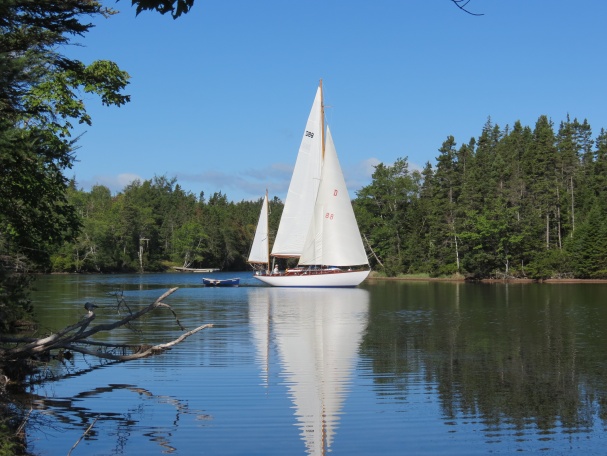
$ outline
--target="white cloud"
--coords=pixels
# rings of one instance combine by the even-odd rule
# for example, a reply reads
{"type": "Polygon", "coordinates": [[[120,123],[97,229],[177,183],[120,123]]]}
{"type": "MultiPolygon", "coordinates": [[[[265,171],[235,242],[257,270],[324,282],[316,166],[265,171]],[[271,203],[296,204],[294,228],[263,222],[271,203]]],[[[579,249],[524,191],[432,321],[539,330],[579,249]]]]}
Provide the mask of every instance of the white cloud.
{"type": "Polygon", "coordinates": [[[348,167],[343,170],[349,192],[351,198],[355,198],[355,193],[365,186],[371,183],[371,176],[375,170],[375,166],[381,162],[377,158],[371,157],[348,167]]]}
{"type": "Polygon", "coordinates": [[[178,181],[185,189],[189,188],[188,183],[193,184],[208,196],[217,191],[227,195],[229,199],[236,201],[243,200],[256,200],[264,195],[267,188],[271,197],[276,196],[284,200],[292,172],[293,166],[278,163],[267,167],[255,169],[251,168],[245,171],[237,171],[231,173],[212,171],[194,174],[188,173],[180,173],[176,175],[178,181]]]}
{"type": "Polygon", "coordinates": [[[131,173],[122,173],[114,176],[106,175],[96,175],[88,179],[76,179],[78,187],[89,190],[96,185],[102,185],[110,189],[111,193],[117,193],[123,190],[128,185],[134,181],[137,180],[143,181],[144,179],[139,175],[131,173]]]}
{"type": "MultiPolygon", "coordinates": [[[[167,173],[168,178],[175,177],[179,185],[185,190],[197,195],[202,191],[208,197],[214,193],[220,191],[233,201],[248,200],[256,200],[263,196],[267,188],[271,198],[278,196],[281,200],[285,200],[293,169],[293,164],[276,163],[269,166],[258,168],[250,168],[243,171],[236,170],[232,173],[220,171],[208,171],[200,173],[167,173]]],[[[376,167],[381,161],[375,157],[371,157],[343,168],[344,174],[350,195],[353,199],[361,188],[371,183],[371,177],[376,167]]],[[[109,188],[112,193],[122,192],[126,186],[137,180],[143,181],[152,177],[145,178],[133,173],[122,173],[114,176],[106,175],[96,175],[89,179],[77,180],[77,185],[88,191],[95,185],[103,185],[109,188]]],[[[409,163],[409,171],[422,170],[418,165],[409,163]]]]}

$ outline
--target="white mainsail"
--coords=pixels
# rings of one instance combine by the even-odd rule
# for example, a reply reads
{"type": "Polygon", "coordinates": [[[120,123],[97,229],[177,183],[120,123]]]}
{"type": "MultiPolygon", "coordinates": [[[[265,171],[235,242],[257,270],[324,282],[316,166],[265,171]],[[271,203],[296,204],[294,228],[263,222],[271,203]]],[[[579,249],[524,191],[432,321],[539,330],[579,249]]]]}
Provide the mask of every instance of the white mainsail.
{"type": "Polygon", "coordinates": [[[355,217],[346,185],[329,128],[327,126],[325,153],[320,184],[314,209],[313,220],[310,224],[303,251],[299,261],[299,265],[325,265],[354,266],[368,264],[368,260],[355,217]]]}
{"type": "Polygon", "coordinates": [[[285,257],[297,257],[301,255],[308,227],[311,219],[320,179],[322,160],[323,126],[322,103],[322,89],[319,85],[308,119],[299,150],[293,174],[288,191],[281,219],[272,250],[272,256],[285,257]]]}
{"type": "Polygon", "coordinates": [[[254,263],[269,264],[269,239],[268,216],[268,195],[267,191],[263,201],[255,235],[248,260],[249,263],[254,263]]]}

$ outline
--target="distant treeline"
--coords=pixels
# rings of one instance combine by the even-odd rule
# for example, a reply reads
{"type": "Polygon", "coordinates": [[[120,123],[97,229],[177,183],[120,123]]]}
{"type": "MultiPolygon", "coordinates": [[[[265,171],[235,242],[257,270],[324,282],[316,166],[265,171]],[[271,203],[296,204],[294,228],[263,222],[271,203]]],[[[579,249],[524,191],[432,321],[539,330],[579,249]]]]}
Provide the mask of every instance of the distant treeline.
{"type": "MultiPolygon", "coordinates": [[[[547,116],[540,116],[533,129],[516,122],[513,127],[501,128],[488,120],[479,137],[459,146],[451,135],[442,145],[434,168],[429,162],[421,172],[409,170],[407,159],[398,159],[393,165],[377,165],[370,184],[359,191],[354,201],[356,215],[373,268],[391,276],[403,273],[427,273],[435,276],[459,274],[469,278],[552,277],[607,278],[607,134],[604,129],[593,139],[590,124],[573,119],[561,122],[557,131],[547,116]]],[[[69,191],[69,201],[78,208],[83,228],[76,242],[66,244],[52,255],[52,270],[81,272],[158,271],[170,266],[217,267],[227,270],[244,270],[262,202],[231,202],[220,191],[207,199],[183,190],[174,179],[157,177],[148,181],[135,181],[114,197],[106,187],[96,186],[89,192],[77,190],[74,182],[69,191]]],[[[276,197],[270,203],[270,230],[275,234],[283,203],[276,197]]]]}
{"type": "MultiPolygon", "coordinates": [[[[206,200],[203,192],[198,196],[183,190],[175,180],[156,176],[152,180],[134,181],[114,196],[106,186],[95,186],[88,192],[77,190],[74,181],[68,190],[70,203],[76,207],[81,218],[81,230],[75,242],[67,243],[51,256],[52,270],[56,272],[146,272],[166,270],[172,266],[187,267],[210,267],[228,270],[244,270],[249,268],[246,262],[259,215],[262,199],[256,202],[244,201],[238,203],[230,202],[225,194],[218,192],[206,200]]],[[[283,204],[276,198],[272,203],[272,222],[277,221],[283,204]]]]}

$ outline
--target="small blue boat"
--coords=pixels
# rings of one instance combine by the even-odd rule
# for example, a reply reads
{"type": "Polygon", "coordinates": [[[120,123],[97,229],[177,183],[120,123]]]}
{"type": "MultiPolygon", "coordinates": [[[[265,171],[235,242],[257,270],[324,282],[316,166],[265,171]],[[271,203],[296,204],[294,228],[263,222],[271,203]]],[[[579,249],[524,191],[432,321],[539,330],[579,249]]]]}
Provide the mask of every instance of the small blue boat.
{"type": "Polygon", "coordinates": [[[223,279],[202,278],[203,284],[209,287],[235,287],[239,286],[239,278],[223,279]]]}

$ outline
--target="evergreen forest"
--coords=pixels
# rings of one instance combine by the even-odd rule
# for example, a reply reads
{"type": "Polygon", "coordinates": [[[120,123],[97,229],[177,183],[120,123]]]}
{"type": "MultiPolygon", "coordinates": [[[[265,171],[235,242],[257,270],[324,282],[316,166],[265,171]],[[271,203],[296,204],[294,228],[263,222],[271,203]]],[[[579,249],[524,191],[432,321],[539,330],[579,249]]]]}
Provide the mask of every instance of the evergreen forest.
{"type": "MultiPolygon", "coordinates": [[[[372,268],[385,275],[426,274],[433,276],[459,276],[471,279],[500,278],[607,278],[607,134],[603,128],[595,139],[589,124],[568,118],[557,127],[545,116],[540,116],[533,128],[517,122],[504,128],[487,121],[478,137],[460,145],[450,135],[439,148],[435,166],[428,163],[422,171],[410,170],[407,158],[400,158],[393,164],[376,166],[371,183],[358,191],[353,204],[372,268]]],[[[56,272],[97,272],[160,271],[172,267],[217,267],[223,270],[248,270],[246,261],[257,223],[261,201],[232,202],[221,191],[206,199],[183,190],[175,179],[159,176],[149,181],[135,181],[114,196],[107,187],[95,186],[89,193],[78,189],[73,180],[68,188],[68,200],[76,209],[81,221],[81,230],[75,240],[65,243],[51,255],[47,269],[56,272]]],[[[275,234],[283,202],[275,196],[270,203],[270,231],[275,234]]]]}

